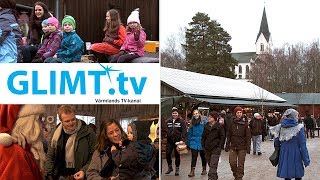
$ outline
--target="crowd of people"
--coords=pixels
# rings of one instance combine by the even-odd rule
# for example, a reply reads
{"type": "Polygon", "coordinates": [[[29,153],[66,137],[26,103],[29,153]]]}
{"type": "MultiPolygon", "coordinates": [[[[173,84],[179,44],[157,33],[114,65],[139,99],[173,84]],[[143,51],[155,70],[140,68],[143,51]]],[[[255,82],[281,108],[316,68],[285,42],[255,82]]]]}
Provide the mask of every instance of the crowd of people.
{"type": "MultiPolygon", "coordinates": [[[[66,15],[63,19],[61,23],[49,11],[48,7],[42,2],[36,2],[33,7],[30,17],[29,24],[30,29],[28,33],[27,37],[23,37],[19,27],[16,8],[16,4],[14,0],[1,0],[0,5],[0,26],[1,30],[0,43],[0,62],[9,63],[19,62],[28,63],[62,63],[81,62],[81,57],[84,53],[84,42],[76,32],[76,21],[71,15],[66,15]]],[[[95,43],[89,48],[93,53],[96,62],[105,63],[127,63],[136,58],[144,56],[146,35],[141,25],[139,17],[139,9],[137,8],[127,17],[127,24],[126,28],[121,22],[120,16],[118,11],[114,9],[110,9],[106,14],[104,31],[105,35],[101,43],[95,43]]]]}
{"type": "Polygon", "coordinates": [[[298,180],[304,176],[304,167],[309,166],[310,160],[306,144],[306,135],[310,130],[310,137],[314,136],[311,130],[316,121],[307,114],[305,119],[302,122],[297,111],[293,109],[286,110],[283,114],[270,112],[264,115],[257,112],[253,113],[244,113],[244,109],[239,106],[234,108],[233,114],[229,110],[220,112],[212,111],[207,114],[201,114],[198,109],[193,110],[190,123],[186,122],[179,114],[179,109],[173,106],[171,117],[165,121],[163,128],[167,128],[161,136],[166,139],[166,157],[168,168],[165,174],[170,174],[173,170],[173,165],[171,157],[172,152],[174,149],[175,161],[175,175],[179,177],[180,159],[178,144],[185,142],[191,151],[191,170],[188,176],[193,178],[195,174],[196,163],[199,152],[202,162],[202,168],[201,175],[207,175],[206,167],[209,166],[208,177],[209,180],[218,180],[218,174],[217,170],[222,149],[229,153],[229,164],[235,180],[242,180],[244,176],[244,167],[246,155],[252,153],[254,155],[262,156],[262,143],[268,136],[270,141],[274,141],[274,148],[280,147],[280,155],[276,177],[287,179],[285,180],[294,178],[298,180]],[[308,124],[309,120],[312,126],[308,124]]]}
{"type": "Polygon", "coordinates": [[[44,151],[42,119],[47,111],[43,105],[0,105],[0,179],[30,179],[39,180],[43,179],[54,180],[89,179],[87,180],[108,179],[134,179],[138,180],[143,179],[155,179],[159,177],[156,162],[158,158],[158,154],[156,148],[152,143],[149,137],[151,121],[134,121],[129,125],[130,129],[126,135],[118,120],[111,120],[101,121],[100,130],[97,136],[93,129],[82,120],[76,118],[76,109],[70,105],[63,105],[58,108],[58,116],[61,122],[56,128],[52,135],[51,139],[48,143],[48,153],[44,151]]]}

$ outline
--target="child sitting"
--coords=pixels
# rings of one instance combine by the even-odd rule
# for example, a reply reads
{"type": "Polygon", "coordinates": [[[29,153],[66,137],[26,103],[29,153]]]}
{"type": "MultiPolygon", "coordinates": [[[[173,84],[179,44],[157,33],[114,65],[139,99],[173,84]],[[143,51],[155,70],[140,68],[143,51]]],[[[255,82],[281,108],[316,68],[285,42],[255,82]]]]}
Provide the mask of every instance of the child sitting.
{"type": "Polygon", "coordinates": [[[47,19],[48,37],[44,39],[43,43],[40,48],[37,52],[35,57],[32,61],[32,63],[42,63],[46,58],[51,57],[56,53],[60,46],[62,37],[58,29],[59,25],[59,21],[54,17],[51,17],[47,19]]]}
{"type": "Polygon", "coordinates": [[[17,19],[14,15],[16,11],[15,12],[16,5],[14,1],[10,0],[1,0],[0,3],[0,63],[14,63],[19,62],[22,60],[21,53],[21,41],[22,35],[18,24],[17,23],[17,19]]]}
{"type": "Polygon", "coordinates": [[[49,33],[48,32],[47,19],[43,20],[41,24],[42,26],[43,35],[41,37],[40,44],[42,44],[44,40],[45,39],[46,39],[49,33]]]}
{"type": "Polygon", "coordinates": [[[134,59],[140,57],[144,56],[144,47],[146,39],[146,35],[141,26],[139,16],[139,9],[135,9],[134,12],[133,10],[127,20],[127,34],[126,39],[124,43],[120,49],[120,52],[113,57],[111,61],[111,63],[120,63],[129,62],[134,59]]]}
{"type": "Polygon", "coordinates": [[[76,28],[76,24],[75,19],[71,16],[67,15],[62,21],[63,33],[63,37],[60,48],[57,52],[53,57],[50,57],[45,60],[45,63],[57,63],[57,62],[61,63],[79,62],[84,51],[84,43],[80,37],[78,35],[75,30],[76,28]]]}

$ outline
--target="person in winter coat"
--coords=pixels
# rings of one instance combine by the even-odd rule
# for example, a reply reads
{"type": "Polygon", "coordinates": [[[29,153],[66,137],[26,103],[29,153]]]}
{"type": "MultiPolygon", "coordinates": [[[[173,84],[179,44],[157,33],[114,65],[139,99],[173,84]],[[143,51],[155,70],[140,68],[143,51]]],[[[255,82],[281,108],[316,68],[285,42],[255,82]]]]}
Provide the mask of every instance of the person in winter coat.
{"type": "Polygon", "coordinates": [[[61,122],[57,127],[54,133],[48,150],[46,166],[46,177],[50,179],[68,178],[75,179],[84,179],[88,167],[93,153],[96,136],[92,129],[83,121],[76,118],[75,115],[76,111],[74,107],[69,105],[62,105],[58,110],[58,115],[61,122]]]}
{"type": "Polygon", "coordinates": [[[246,153],[250,154],[250,146],[251,140],[250,142],[251,136],[250,129],[248,125],[248,121],[243,117],[243,109],[239,106],[237,106],[234,110],[235,114],[235,118],[233,120],[229,125],[227,133],[227,140],[225,150],[227,153],[230,149],[229,157],[229,161],[233,175],[235,178],[235,180],[242,180],[242,179],[244,175],[244,165],[245,161],[246,153]]]}
{"type": "Polygon", "coordinates": [[[275,136],[274,147],[280,147],[280,153],[277,171],[277,177],[281,178],[285,178],[285,180],[289,180],[293,178],[297,180],[301,180],[304,175],[304,167],[310,166],[310,160],[308,152],[306,145],[306,140],[304,131],[304,127],[302,124],[298,124],[298,114],[299,114],[296,110],[292,109],[287,109],[283,115],[281,124],[278,125],[271,129],[271,133],[275,136]]]}
{"type": "Polygon", "coordinates": [[[27,36],[28,40],[28,44],[22,47],[23,58],[23,62],[26,63],[30,63],[34,57],[35,57],[37,52],[41,46],[41,38],[44,33],[42,30],[42,28],[41,24],[43,20],[47,19],[52,16],[49,11],[47,6],[42,2],[36,2],[33,7],[32,14],[31,12],[29,24],[30,29],[27,36]]]}
{"type": "Polygon", "coordinates": [[[47,19],[48,36],[47,37],[44,41],[40,48],[37,52],[36,55],[32,61],[32,63],[43,63],[46,58],[54,56],[57,51],[60,47],[62,36],[58,29],[59,27],[59,22],[55,17],[51,17],[47,19]]]}
{"type": "Polygon", "coordinates": [[[113,144],[117,144],[121,140],[127,139],[127,135],[126,134],[121,127],[121,126],[118,121],[114,120],[109,120],[107,121],[102,121],[99,132],[96,147],[96,149],[93,154],[92,159],[89,165],[86,173],[87,177],[88,180],[103,180],[112,177],[112,174],[115,167],[114,161],[112,160],[111,149],[111,148],[113,144]]]}
{"type": "Polygon", "coordinates": [[[310,114],[306,114],[306,119],[305,117],[304,122],[306,129],[306,136],[308,139],[310,134],[310,138],[314,138],[314,134],[315,124],[313,119],[310,114]]]}
{"type": "Polygon", "coordinates": [[[120,63],[131,62],[133,59],[144,56],[144,53],[145,47],[144,47],[146,39],[146,34],[143,30],[140,23],[139,14],[139,9],[135,9],[134,12],[133,10],[127,20],[126,39],[124,43],[120,49],[120,52],[112,58],[111,63],[120,63]]]}
{"type": "Polygon", "coordinates": [[[205,155],[201,142],[201,138],[204,126],[207,122],[208,122],[206,117],[200,115],[199,110],[198,111],[197,109],[193,111],[193,116],[191,120],[191,124],[188,130],[188,146],[191,150],[192,157],[191,162],[191,170],[188,176],[191,177],[195,176],[195,170],[198,154],[199,152],[201,159],[202,163],[202,167],[203,167],[201,175],[203,175],[207,174],[206,169],[206,160],[205,155]]]}
{"type": "Polygon", "coordinates": [[[260,155],[262,154],[261,150],[262,136],[265,132],[265,128],[266,129],[264,124],[265,124],[263,120],[261,115],[259,113],[255,113],[254,116],[254,118],[250,121],[249,125],[251,132],[252,137],[253,151],[253,155],[257,155],[256,154],[260,155]]]}
{"type": "Polygon", "coordinates": [[[42,130],[41,119],[45,113],[45,107],[42,105],[6,105],[2,104],[0,107],[0,180],[20,180],[24,179],[43,180],[44,164],[46,160],[46,155],[43,148],[42,139],[42,130]]]}
{"type": "Polygon", "coordinates": [[[224,147],[225,137],[225,133],[224,129],[218,122],[218,118],[219,116],[217,112],[213,111],[209,113],[208,119],[208,123],[205,124],[202,136],[201,143],[204,150],[206,159],[210,168],[209,170],[208,177],[209,180],[217,180],[218,176],[217,172],[218,164],[222,148],[224,147]]]}
{"type": "Polygon", "coordinates": [[[166,121],[167,136],[166,153],[166,158],[168,166],[168,169],[165,174],[169,174],[173,171],[171,153],[172,155],[172,151],[174,151],[175,159],[175,167],[176,167],[175,171],[175,175],[178,176],[179,174],[180,159],[180,155],[177,150],[176,147],[177,147],[177,143],[181,142],[185,142],[186,130],[186,124],[184,120],[180,118],[179,117],[178,109],[174,106],[171,111],[172,111],[172,117],[166,121]]]}
{"type": "Polygon", "coordinates": [[[119,12],[118,11],[114,9],[110,9],[106,14],[106,19],[105,26],[103,30],[104,32],[105,30],[105,36],[102,43],[95,43],[91,45],[90,50],[92,50],[94,55],[96,58],[98,62],[103,63],[108,62],[107,58],[105,57],[108,56],[113,55],[119,53],[120,49],[124,42],[126,38],[126,32],[125,28],[122,24],[120,18],[119,12]]]}
{"type": "Polygon", "coordinates": [[[150,126],[152,123],[152,121],[135,121],[130,125],[133,131],[132,135],[132,140],[126,140],[122,141],[117,144],[113,144],[111,148],[112,159],[115,163],[115,168],[113,172],[113,177],[119,177],[119,179],[147,180],[151,179],[151,174],[154,173],[153,166],[156,158],[155,155],[155,150],[151,143],[151,139],[148,137],[150,133],[150,126]]]}
{"type": "Polygon", "coordinates": [[[16,15],[15,17],[16,9],[16,5],[14,0],[1,0],[0,3],[0,63],[14,63],[19,62],[22,60],[21,51],[21,40],[22,36],[19,25],[18,26],[16,15]]]}
{"type": "Polygon", "coordinates": [[[75,31],[76,25],[75,19],[72,16],[66,15],[62,21],[63,33],[63,38],[60,47],[61,48],[57,50],[56,54],[52,57],[47,58],[44,62],[47,63],[63,63],[80,62],[82,54],[83,54],[84,50],[84,43],[82,40],[75,31]]]}

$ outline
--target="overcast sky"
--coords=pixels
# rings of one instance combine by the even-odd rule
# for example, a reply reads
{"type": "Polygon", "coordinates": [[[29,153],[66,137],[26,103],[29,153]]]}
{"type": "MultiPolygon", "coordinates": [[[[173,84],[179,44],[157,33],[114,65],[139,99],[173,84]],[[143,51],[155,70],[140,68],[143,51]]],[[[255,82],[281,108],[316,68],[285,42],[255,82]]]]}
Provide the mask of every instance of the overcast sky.
{"type": "Polygon", "coordinates": [[[217,20],[225,30],[231,35],[232,39],[229,43],[232,45],[232,52],[255,52],[255,42],[260,26],[264,6],[265,6],[269,29],[274,47],[281,47],[286,43],[292,44],[301,43],[310,43],[320,38],[320,0],[160,0],[160,39],[162,47],[165,44],[167,37],[173,34],[177,34],[181,28],[188,26],[188,23],[192,21],[192,17],[198,12],[203,12],[209,15],[212,20],[217,20]]]}

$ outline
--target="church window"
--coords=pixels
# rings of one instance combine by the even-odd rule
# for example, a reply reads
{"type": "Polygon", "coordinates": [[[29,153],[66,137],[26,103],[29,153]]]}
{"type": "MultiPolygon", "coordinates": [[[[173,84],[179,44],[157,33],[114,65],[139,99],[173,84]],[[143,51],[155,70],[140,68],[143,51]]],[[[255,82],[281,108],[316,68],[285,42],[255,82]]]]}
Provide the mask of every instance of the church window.
{"type": "Polygon", "coordinates": [[[242,67],[243,66],[239,65],[239,74],[243,73],[242,72],[242,67]]]}
{"type": "Polygon", "coordinates": [[[264,44],[262,42],[260,46],[260,51],[262,51],[263,53],[264,49],[264,44]]]}

